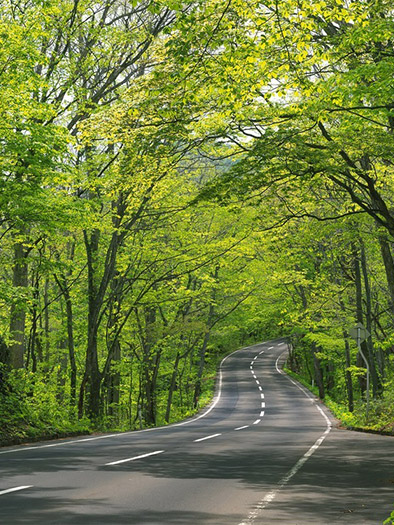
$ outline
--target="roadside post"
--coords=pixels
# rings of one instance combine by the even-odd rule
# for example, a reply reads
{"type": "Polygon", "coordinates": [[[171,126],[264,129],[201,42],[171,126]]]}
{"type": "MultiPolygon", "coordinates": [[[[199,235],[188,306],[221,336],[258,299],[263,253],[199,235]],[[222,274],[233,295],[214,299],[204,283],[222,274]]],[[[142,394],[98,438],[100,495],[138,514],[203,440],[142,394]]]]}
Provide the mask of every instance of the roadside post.
{"type": "Polygon", "coordinates": [[[366,366],[367,372],[366,402],[366,418],[368,421],[369,407],[369,402],[370,380],[370,370],[369,363],[361,348],[361,343],[365,341],[370,335],[369,331],[361,323],[357,323],[354,327],[349,330],[349,335],[357,342],[358,350],[364,361],[366,366]]]}

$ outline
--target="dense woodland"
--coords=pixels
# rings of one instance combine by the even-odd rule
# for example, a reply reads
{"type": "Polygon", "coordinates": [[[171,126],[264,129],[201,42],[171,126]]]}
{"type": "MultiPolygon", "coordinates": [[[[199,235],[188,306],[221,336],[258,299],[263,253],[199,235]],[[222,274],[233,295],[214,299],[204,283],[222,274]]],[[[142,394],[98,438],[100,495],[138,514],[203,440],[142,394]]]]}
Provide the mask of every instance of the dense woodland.
{"type": "Polygon", "coordinates": [[[220,358],[239,347],[266,339],[288,337],[290,354],[287,366],[303,381],[314,387],[346,424],[394,431],[394,81],[394,11],[389,0],[227,0],[1,0],[0,23],[0,430],[2,444],[20,438],[99,429],[131,429],[163,424],[188,416],[209,401],[220,358]],[[348,329],[359,322],[372,334],[361,344],[371,371],[371,408],[366,416],[366,368],[348,329]]]}

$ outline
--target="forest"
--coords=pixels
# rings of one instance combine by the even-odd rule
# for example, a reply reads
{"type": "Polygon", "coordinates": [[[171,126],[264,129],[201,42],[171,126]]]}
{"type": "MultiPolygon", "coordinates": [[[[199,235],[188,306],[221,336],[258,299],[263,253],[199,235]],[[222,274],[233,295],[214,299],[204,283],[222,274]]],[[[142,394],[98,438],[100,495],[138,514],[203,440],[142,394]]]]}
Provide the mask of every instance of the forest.
{"type": "Polygon", "coordinates": [[[218,364],[232,350],[264,340],[286,337],[289,349],[287,371],[314,391],[345,425],[394,434],[394,82],[394,9],[388,0],[26,0],[1,0],[0,36],[0,443],[94,431],[137,429],[170,423],[191,415],[211,400],[218,364]],[[348,330],[361,322],[369,334],[358,349],[348,330]],[[364,355],[369,367],[370,388],[368,392],[364,355]]]}

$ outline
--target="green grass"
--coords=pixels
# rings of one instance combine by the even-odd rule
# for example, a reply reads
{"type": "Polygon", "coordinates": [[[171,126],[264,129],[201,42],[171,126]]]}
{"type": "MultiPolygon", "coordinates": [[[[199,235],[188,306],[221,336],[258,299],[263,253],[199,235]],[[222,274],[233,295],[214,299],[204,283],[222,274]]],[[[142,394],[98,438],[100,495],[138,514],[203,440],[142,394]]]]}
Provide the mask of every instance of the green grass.
{"type": "MultiPolygon", "coordinates": [[[[354,412],[350,412],[346,404],[338,402],[327,396],[322,401],[330,410],[334,415],[346,428],[366,431],[389,435],[394,435],[394,389],[392,384],[388,384],[383,397],[379,399],[371,399],[369,409],[368,418],[366,411],[366,403],[362,400],[355,402],[354,412]]],[[[318,391],[317,387],[313,387],[305,378],[293,372],[287,368],[283,368],[284,371],[304,386],[316,396],[318,397],[318,391]]]]}

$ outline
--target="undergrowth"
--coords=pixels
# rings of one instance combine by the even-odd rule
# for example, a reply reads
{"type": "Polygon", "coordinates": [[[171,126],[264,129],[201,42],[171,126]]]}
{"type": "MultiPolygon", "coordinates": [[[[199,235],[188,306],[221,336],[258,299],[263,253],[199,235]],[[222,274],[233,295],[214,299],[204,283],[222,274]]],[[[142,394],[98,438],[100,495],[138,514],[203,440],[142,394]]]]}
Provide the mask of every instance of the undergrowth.
{"type": "MultiPolygon", "coordinates": [[[[367,416],[366,403],[363,399],[355,402],[354,411],[350,412],[346,404],[335,401],[327,395],[322,401],[329,408],[336,418],[340,420],[343,425],[348,428],[376,432],[384,434],[394,435],[394,385],[392,381],[391,383],[386,384],[385,393],[381,398],[375,399],[370,399],[369,410],[367,416]]],[[[318,397],[318,391],[317,387],[311,385],[306,379],[286,368],[283,370],[290,376],[294,378],[315,395],[318,397]]]]}

